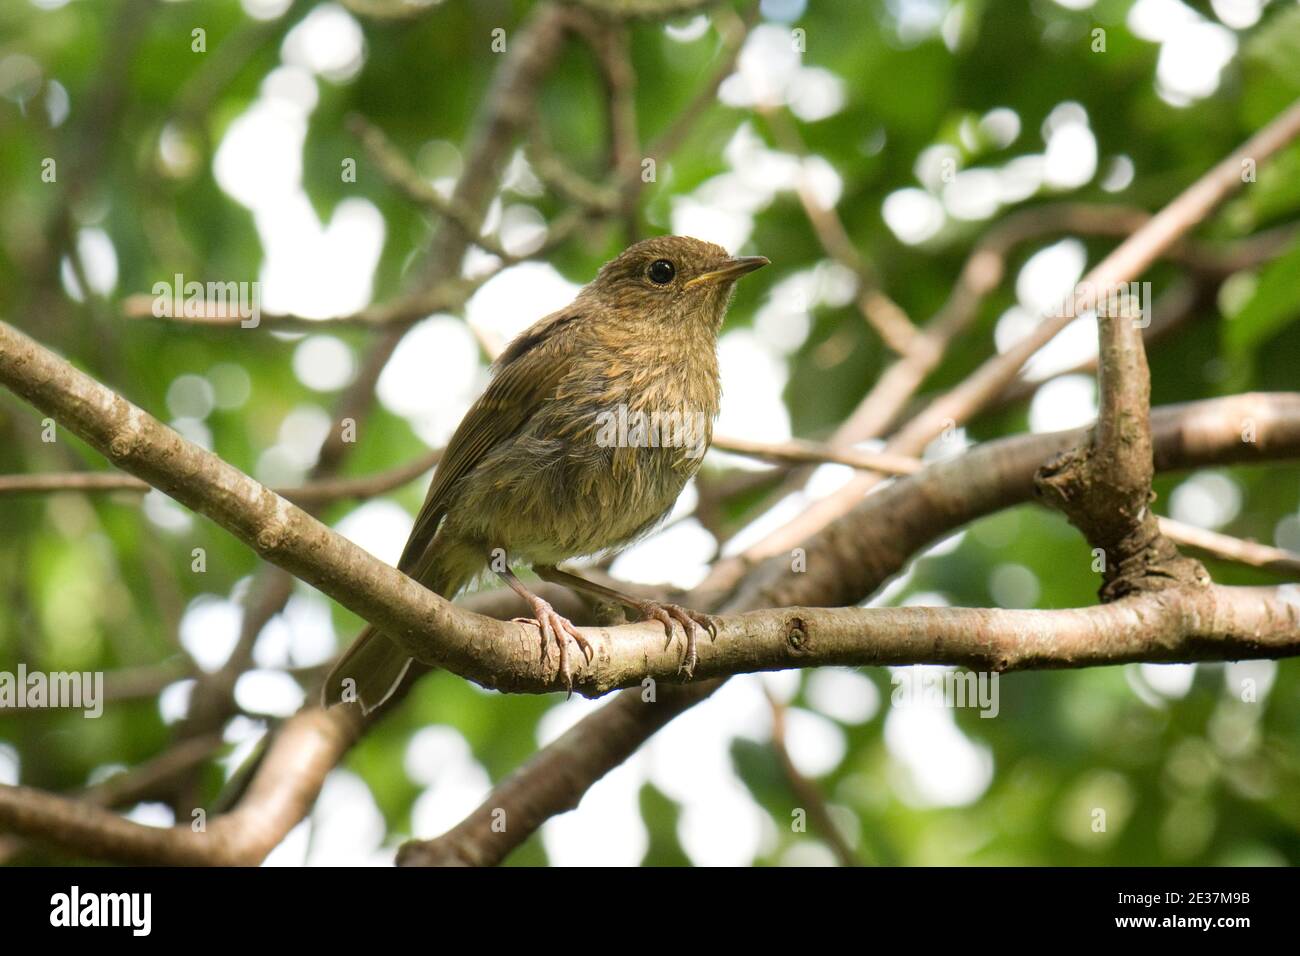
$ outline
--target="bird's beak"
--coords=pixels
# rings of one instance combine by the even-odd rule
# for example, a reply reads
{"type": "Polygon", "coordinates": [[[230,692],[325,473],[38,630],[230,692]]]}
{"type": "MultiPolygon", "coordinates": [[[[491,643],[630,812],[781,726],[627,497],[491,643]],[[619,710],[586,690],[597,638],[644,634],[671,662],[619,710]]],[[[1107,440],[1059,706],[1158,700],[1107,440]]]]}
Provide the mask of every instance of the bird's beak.
{"type": "Polygon", "coordinates": [[[689,279],[685,284],[686,288],[702,283],[713,283],[731,281],[769,264],[770,260],[762,256],[732,257],[717,268],[689,279]]]}

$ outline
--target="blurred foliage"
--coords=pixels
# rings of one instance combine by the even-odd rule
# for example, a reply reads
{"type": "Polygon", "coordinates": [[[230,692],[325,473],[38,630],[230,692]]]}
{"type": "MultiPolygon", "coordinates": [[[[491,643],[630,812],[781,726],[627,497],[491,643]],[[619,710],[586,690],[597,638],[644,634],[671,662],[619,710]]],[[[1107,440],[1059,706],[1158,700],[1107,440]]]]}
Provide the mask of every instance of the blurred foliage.
{"type": "MultiPolygon", "coordinates": [[[[247,373],[249,396],[203,422],[219,455],[250,472],[295,407],[332,403],[294,377],[290,359],[301,334],[209,329],[121,317],[120,300],[178,272],[209,278],[256,275],[263,255],[252,215],[218,188],[210,161],[218,143],[280,61],[283,37],[319,3],[296,0],[282,17],[256,22],[233,0],[38,3],[6,0],[0,21],[0,314],[159,416],[177,377],[247,373]],[[108,296],[75,302],[60,275],[71,234],[91,224],[112,239],[117,277],[108,296]],[[194,161],[180,173],[159,161],[163,134],[192,151],[194,161]],[[41,180],[44,158],[58,159],[58,183],[41,180]],[[206,29],[207,53],[190,52],[194,28],[206,29]],[[71,109],[52,124],[62,90],[71,109]]],[[[1156,94],[1158,46],[1130,31],[1128,0],[1103,0],[1079,12],[1048,1],[764,3],[765,20],[805,30],[805,61],[840,76],[847,100],[833,116],[797,125],[803,139],[843,180],[838,214],[892,297],[919,322],[938,310],[986,222],[954,222],[920,248],[899,242],[881,217],[884,197],[917,183],[918,156],[935,144],[955,148],[963,166],[995,165],[1042,148],[1041,123],[1064,101],[1082,105],[1098,143],[1099,174],[1068,197],[1157,209],[1299,95],[1300,8],[1272,2],[1257,24],[1235,32],[1240,47],[1212,96],[1176,108],[1156,94]],[[967,134],[995,107],[1015,110],[1021,134],[1005,147],[967,134]],[[939,11],[935,30],[901,41],[899,10],[939,11]],[[1115,193],[1099,185],[1115,155],[1132,160],[1133,181],[1115,193]],[[1106,52],[1090,49],[1095,28],[1106,30],[1106,52]]],[[[866,670],[884,704],[869,720],[837,724],[846,752],[816,783],[834,806],[850,809],[864,858],[889,864],[1300,864],[1300,668],[1283,661],[1260,704],[1241,704],[1221,665],[1200,665],[1186,694],[1161,695],[1136,667],[1003,677],[998,720],[960,710],[956,723],[993,764],[992,783],[967,805],[934,808],[918,800],[885,736],[890,675],[866,670]],[[1107,833],[1092,833],[1090,809],[1110,807],[1107,833]]],[[[182,660],[176,624],[199,597],[239,595],[260,564],[250,551],[201,518],[174,529],[147,517],[136,494],[0,497],[0,666],[132,672],[182,660]],[[189,572],[194,547],[207,549],[207,573],[189,572]]],[[[419,164],[433,142],[462,145],[501,59],[487,52],[492,28],[514,31],[529,11],[524,1],[447,2],[406,20],[364,19],[365,68],[344,83],[319,79],[303,156],[303,184],[324,221],[345,200],[364,197],[382,213],[387,236],[373,285],[376,302],[408,289],[434,224],[373,174],[341,182],[339,159],[359,153],[344,117],[362,113],[419,164]]],[[[1232,305],[1208,306],[1152,352],[1154,404],[1249,389],[1294,389],[1300,361],[1300,244],[1254,274],[1234,277],[1232,305]]],[[[453,726],[494,781],[536,750],[538,723],[556,699],[486,694],[447,674],[435,674],[351,753],[345,766],[366,780],[395,840],[411,830],[411,810],[422,789],[403,764],[410,737],[433,723],[453,726]]],[[[1097,600],[1087,545],[1061,520],[1027,505],[981,521],[942,553],[920,556],[892,599],[994,605],[994,570],[1016,564],[1033,574],[1037,607],[1084,606],[1097,600]]],[[[176,734],[153,695],[111,704],[100,721],[50,710],[0,716],[0,769],[17,764],[24,784],[69,791],[163,751],[176,734]]],[[[807,340],[790,357],[786,399],[795,435],[821,438],[856,405],[890,356],[850,304],[816,308],[807,340]]],[[[671,123],[717,66],[718,34],[680,43],[651,21],[630,28],[641,138],[647,143],[671,123]]],[[[604,89],[590,52],[571,42],[540,93],[540,120],[574,169],[596,178],[605,159],[604,89]]],[[[714,103],[640,199],[640,230],[666,230],[675,200],[728,168],[722,151],[743,124],[776,146],[764,118],[714,103]]],[[[748,247],[775,265],[740,288],[728,328],[745,327],[774,284],[826,258],[791,191],[757,212],[748,247]]],[[[1300,150],[1290,148],[1199,231],[1204,239],[1226,242],[1300,217],[1300,150]]],[[[769,746],[744,737],[732,747],[734,770],[771,819],[758,864],[795,860],[817,835],[789,832],[794,799],[769,746]]],[[[1300,486],[1291,467],[1220,469],[1240,490],[1241,506],[1222,531],[1269,542],[1289,520],[1295,545],[1300,486]]],[[[99,457],[66,433],[46,444],[30,408],[0,396],[0,473],[105,468],[99,457]]],[[[1013,302],[1014,271],[1053,237],[1015,250],[1006,280],[925,387],[928,395],[953,385],[991,352],[993,324],[1013,302]]],[[[370,474],[416,456],[425,448],[404,419],[377,406],[344,464],[345,474],[370,474]]],[[[678,802],[647,782],[639,795],[650,864],[685,864],[678,802]]],[[[549,259],[567,278],[582,283],[627,237],[616,224],[583,230],[549,259]]],[[[967,428],[976,441],[1026,430],[1024,404],[986,413],[967,428]]],[[[725,519],[734,527],[755,516],[768,499],[754,492],[735,500],[725,519]]],[[[1210,561],[1219,582],[1268,583],[1266,575],[1210,561]]],[[[360,358],[375,333],[330,328],[360,358]]],[[[214,773],[198,781],[198,800],[215,800],[223,781],[214,773]]],[[[423,489],[412,484],[389,497],[414,512],[423,489]]],[[[332,612],[340,644],[358,627],[352,614],[332,612]]],[[[546,862],[536,836],[511,863],[546,862]]],[[[790,707],[814,710],[805,674],[790,707]]],[[[1164,476],[1157,485],[1162,509],[1182,476],[1164,476]]],[[[1157,295],[1180,271],[1163,265],[1153,272],[1157,295]]],[[[338,502],[321,515],[334,524],[357,506],[338,502]]],[[[534,202],[548,219],[564,207],[549,195],[534,202]]],[[[1092,262],[1111,240],[1086,240],[1092,262]]],[[[1213,21],[1210,3],[1191,5],[1213,21]]]]}

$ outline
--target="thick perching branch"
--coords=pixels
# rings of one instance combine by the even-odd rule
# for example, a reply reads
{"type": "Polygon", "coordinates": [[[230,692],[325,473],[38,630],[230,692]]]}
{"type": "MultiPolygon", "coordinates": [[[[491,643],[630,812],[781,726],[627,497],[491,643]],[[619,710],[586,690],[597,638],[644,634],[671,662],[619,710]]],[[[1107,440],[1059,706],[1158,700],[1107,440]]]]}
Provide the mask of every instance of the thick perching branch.
{"type": "MultiPolygon", "coordinates": [[[[267,556],[383,627],[420,656],[482,682],[519,690],[552,688],[554,677],[540,665],[535,633],[520,625],[480,617],[452,606],[357,548],[211,454],[193,445],[16,331],[0,323],[0,380],[126,467],[222,524],[267,556]]],[[[717,643],[703,648],[700,675],[826,663],[894,663],[936,661],[1006,669],[1152,660],[1218,659],[1300,653],[1300,615],[1285,591],[1207,588],[1180,602],[1181,590],[1139,595],[1100,608],[1054,612],[957,609],[787,609],[726,616],[717,643]]],[[[306,811],[325,774],[359,732],[347,710],[306,711],[287,726],[300,727],[310,747],[278,743],[245,802],[263,810],[224,817],[218,840],[198,841],[181,829],[158,831],[36,791],[0,787],[0,820],[9,830],[70,840],[81,852],[113,858],[162,862],[228,862],[253,860],[283,834],[274,823],[306,811]],[[278,752],[297,767],[288,771],[272,760],[278,752]]],[[[953,513],[935,508],[934,480],[951,482],[953,463],[938,464],[866,500],[873,508],[885,506],[898,524],[866,522],[894,541],[899,562],[956,516],[961,521],[1028,496],[1032,468],[1046,454],[1079,441],[1079,432],[994,442],[969,454],[953,513]],[[913,508],[903,508],[888,492],[912,484],[913,508]],[[1005,471],[1019,445],[1019,473],[1005,471]]],[[[1293,396],[1251,396],[1190,406],[1156,419],[1162,462],[1257,460],[1300,453],[1300,400],[1293,396]],[[1243,418],[1251,418],[1255,442],[1241,442],[1243,418]]],[[[658,627],[643,624],[584,631],[598,648],[597,661],[578,683],[589,694],[649,677],[671,682],[678,666],[677,649],[665,649],[658,627]]],[[[828,597],[863,586],[860,580],[824,587],[842,571],[852,578],[854,554],[830,535],[827,554],[810,549],[810,574],[792,576],[808,597],[828,597]]],[[[715,682],[703,680],[679,688],[663,687],[652,715],[657,726],[708,693],[715,682]]],[[[609,769],[625,751],[612,738],[583,760],[604,759],[609,769]]],[[[646,728],[644,717],[629,713],[628,745],[646,728]]],[[[601,714],[621,713],[635,705],[626,694],[601,714]]],[[[563,786],[554,791],[539,822],[569,793],[563,786]]],[[[783,593],[757,583],[748,601],[783,593]]],[[[566,778],[579,794],[593,778],[566,778]]],[[[533,800],[553,791],[529,787],[533,800]]],[[[562,755],[547,751],[538,760],[551,761],[562,755]]]]}
{"type": "MultiPolygon", "coordinates": [[[[1262,635],[1282,626],[1293,636],[1274,645],[1267,656],[1300,654],[1300,594],[1287,596],[1271,589],[1208,588],[1191,593],[1182,588],[1146,593],[1094,608],[1060,611],[1023,611],[935,608],[852,608],[790,611],[786,641],[796,632],[809,657],[827,657],[828,646],[843,640],[854,649],[842,663],[879,664],[946,663],[993,671],[1119,663],[1137,660],[1177,660],[1219,644],[1227,633],[1262,635]]],[[[576,806],[588,787],[633,752],[649,735],[710,694],[722,682],[715,680],[672,689],[653,703],[643,703],[637,691],[627,691],[607,707],[580,722],[500,784],[476,810],[448,832],[432,840],[408,843],[398,856],[399,865],[496,865],[531,835],[546,819],[576,806]],[[511,824],[503,830],[492,824],[503,812],[511,824]]],[[[765,638],[751,631],[748,640],[765,638]]]]}
{"type": "MultiPolygon", "coordinates": [[[[1034,499],[1034,475],[1043,461],[1087,440],[1086,428],[1068,432],[1014,436],[990,442],[891,484],[864,499],[849,514],[805,543],[806,572],[794,573],[782,558],[773,558],[751,574],[729,604],[733,609],[790,604],[845,605],[859,602],[897,573],[925,546],[975,519],[1034,499]]],[[[658,701],[647,705],[636,690],[625,691],[607,706],[583,719],[499,784],[476,811],[443,836],[405,848],[399,863],[498,863],[549,817],[573,808],[593,783],[628,757],[665,724],[714,693],[722,679],[659,688],[658,701]],[[505,835],[492,826],[494,809],[504,810],[512,822],[505,835]]],[[[1300,445],[1300,394],[1249,394],[1152,410],[1152,428],[1156,467],[1159,472],[1204,466],[1269,461],[1300,445]]],[[[1291,588],[1276,592],[1291,604],[1297,592],[1291,588]]]]}
{"type": "MultiPolygon", "coordinates": [[[[223,460],[195,445],[11,327],[0,322],[0,382],[64,425],[117,464],[226,528],[268,560],[298,576],[384,630],[420,661],[450,670],[486,686],[521,692],[542,692],[556,689],[555,657],[541,661],[536,630],[518,623],[494,621],[457,608],[350,542],[223,460]]],[[[819,613],[767,611],[738,618],[724,618],[717,641],[701,659],[700,677],[818,663],[879,662],[863,639],[872,611],[853,610],[852,626],[841,615],[825,618],[825,637],[813,642],[810,634],[823,632],[819,613]]],[[[658,624],[644,623],[586,632],[596,651],[595,662],[580,673],[575,689],[595,696],[648,678],[677,680],[678,649],[664,646],[658,624]]],[[[1279,653],[1278,649],[1239,643],[1231,634],[1221,656],[1279,653]]],[[[954,633],[973,633],[965,630],[982,612],[973,612],[954,633]]],[[[936,627],[954,627],[952,619],[935,616],[936,627]]]]}

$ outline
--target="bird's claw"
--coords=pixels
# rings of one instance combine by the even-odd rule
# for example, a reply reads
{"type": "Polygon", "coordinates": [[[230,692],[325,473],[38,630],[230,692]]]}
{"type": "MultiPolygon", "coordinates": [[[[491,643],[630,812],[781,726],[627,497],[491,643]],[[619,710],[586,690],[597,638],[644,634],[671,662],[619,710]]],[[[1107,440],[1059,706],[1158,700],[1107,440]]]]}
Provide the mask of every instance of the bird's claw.
{"type": "Polygon", "coordinates": [[[573,689],[573,674],[570,670],[566,637],[572,639],[578,646],[589,665],[594,658],[594,650],[590,643],[570,621],[558,612],[545,600],[538,598],[533,603],[534,619],[516,618],[517,622],[533,624],[538,627],[541,637],[541,657],[544,663],[549,660],[548,644],[555,642],[558,652],[558,676],[571,697],[573,689]]]}
{"type": "Polygon", "coordinates": [[[689,680],[693,675],[698,658],[696,648],[696,627],[701,628],[709,634],[711,642],[717,639],[717,621],[710,615],[685,608],[677,605],[654,602],[644,602],[637,607],[647,620],[657,620],[663,624],[667,638],[665,649],[671,646],[674,636],[673,623],[680,624],[687,640],[683,661],[678,670],[689,680]]]}

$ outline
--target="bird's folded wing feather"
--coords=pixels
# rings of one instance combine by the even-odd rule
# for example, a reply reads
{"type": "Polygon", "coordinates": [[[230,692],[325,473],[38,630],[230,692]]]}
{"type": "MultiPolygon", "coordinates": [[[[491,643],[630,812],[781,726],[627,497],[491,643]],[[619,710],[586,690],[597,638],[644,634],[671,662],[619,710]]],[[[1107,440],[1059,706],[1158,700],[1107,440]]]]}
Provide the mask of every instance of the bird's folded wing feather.
{"type": "Polygon", "coordinates": [[[517,434],[544,403],[554,396],[565,371],[565,362],[551,350],[540,348],[543,343],[566,328],[578,315],[570,311],[561,311],[542,318],[513,341],[497,360],[493,376],[485,392],[471,407],[448,443],[398,565],[399,569],[409,573],[420,564],[448,507],[450,493],[458,480],[470,472],[493,448],[517,434]]]}

